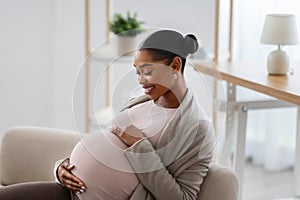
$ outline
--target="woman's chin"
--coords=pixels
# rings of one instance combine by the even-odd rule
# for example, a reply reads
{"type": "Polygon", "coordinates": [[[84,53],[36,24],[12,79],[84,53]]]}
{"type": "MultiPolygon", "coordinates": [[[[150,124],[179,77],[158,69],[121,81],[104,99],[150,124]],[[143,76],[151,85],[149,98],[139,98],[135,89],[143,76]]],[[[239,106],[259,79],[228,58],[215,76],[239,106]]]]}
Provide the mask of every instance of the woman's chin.
{"type": "Polygon", "coordinates": [[[145,94],[152,100],[156,100],[160,97],[158,95],[152,94],[145,94]]]}

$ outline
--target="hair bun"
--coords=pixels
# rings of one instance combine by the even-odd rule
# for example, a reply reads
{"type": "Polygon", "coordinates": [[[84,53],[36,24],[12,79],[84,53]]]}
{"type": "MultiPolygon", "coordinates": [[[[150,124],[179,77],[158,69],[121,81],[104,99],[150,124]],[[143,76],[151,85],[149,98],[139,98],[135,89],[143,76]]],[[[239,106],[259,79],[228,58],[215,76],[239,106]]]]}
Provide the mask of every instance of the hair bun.
{"type": "Polygon", "coordinates": [[[187,34],[184,38],[184,46],[187,54],[191,54],[195,53],[198,49],[198,45],[199,47],[196,36],[192,34],[187,34]]]}

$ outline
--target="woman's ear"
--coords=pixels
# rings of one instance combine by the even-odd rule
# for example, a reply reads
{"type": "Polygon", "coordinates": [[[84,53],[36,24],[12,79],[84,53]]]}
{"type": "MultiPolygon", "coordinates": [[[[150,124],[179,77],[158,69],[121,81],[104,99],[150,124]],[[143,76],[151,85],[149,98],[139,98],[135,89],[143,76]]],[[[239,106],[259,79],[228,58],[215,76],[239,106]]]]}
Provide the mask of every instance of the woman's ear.
{"type": "Polygon", "coordinates": [[[181,72],[182,65],[182,61],[180,57],[177,56],[175,57],[174,58],[170,65],[175,71],[180,72],[181,72]]]}

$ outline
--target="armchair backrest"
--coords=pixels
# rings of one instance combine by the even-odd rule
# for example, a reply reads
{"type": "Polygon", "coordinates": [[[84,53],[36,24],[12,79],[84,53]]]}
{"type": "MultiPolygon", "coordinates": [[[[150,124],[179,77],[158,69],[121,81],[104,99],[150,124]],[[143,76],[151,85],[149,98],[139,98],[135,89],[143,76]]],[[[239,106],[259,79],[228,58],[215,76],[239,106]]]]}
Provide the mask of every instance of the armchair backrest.
{"type": "Polygon", "coordinates": [[[6,185],[23,182],[38,181],[45,181],[54,180],[53,175],[53,170],[55,161],[69,156],[74,146],[79,141],[79,136],[73,132],[69,131],[36,127],[17,127],[7,130],[2,137],[1,144],[0,158],[1,180],[0,185],[6,185]]]}

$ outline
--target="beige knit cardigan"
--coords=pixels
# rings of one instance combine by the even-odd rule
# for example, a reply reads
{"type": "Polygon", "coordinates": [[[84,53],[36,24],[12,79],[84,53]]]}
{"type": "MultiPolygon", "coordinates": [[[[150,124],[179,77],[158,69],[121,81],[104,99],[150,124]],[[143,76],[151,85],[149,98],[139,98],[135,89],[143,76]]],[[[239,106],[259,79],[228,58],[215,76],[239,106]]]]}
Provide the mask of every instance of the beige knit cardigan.
{"type": "MultiPolygon", "coordinates": [[[[125,150],[125,154],[128,159],[140,182],[129,200],[195,200],[200,190],[203,180],[206,175],[213,156],[214,138],[213,128],[203,111],[194,98],[193,94],[188,90],[184,98],[168,125],[163,131],[157,143],[156,149],[154,148],[147,138],[143,138],[132,146],[125,150]]],[[[127,109],[135,105],[149,100],[148,96],[141,96],[130,102],[127,109]]]]}

